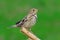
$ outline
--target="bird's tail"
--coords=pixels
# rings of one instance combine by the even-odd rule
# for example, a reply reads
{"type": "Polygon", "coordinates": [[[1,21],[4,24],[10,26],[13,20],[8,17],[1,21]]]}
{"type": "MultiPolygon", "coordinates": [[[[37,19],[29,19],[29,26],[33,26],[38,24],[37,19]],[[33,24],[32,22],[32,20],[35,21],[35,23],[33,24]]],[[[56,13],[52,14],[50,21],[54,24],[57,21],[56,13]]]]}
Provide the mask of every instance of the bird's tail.
{"type": "Polygon", "coordinates": [[[7,27],[7,29],[16,28],[17,28],[17,25],[14,25],[7,27]]]}
{"type": "Polygon", "coordinates": [[[8,28],[16,28],[17,26],[18,25],[13,25],[8,28]]]}
{"type": "Polygon", "coordinates": [[[12,25],[11,28],[13,28],[17,27],[17,25],[12,25]]]}

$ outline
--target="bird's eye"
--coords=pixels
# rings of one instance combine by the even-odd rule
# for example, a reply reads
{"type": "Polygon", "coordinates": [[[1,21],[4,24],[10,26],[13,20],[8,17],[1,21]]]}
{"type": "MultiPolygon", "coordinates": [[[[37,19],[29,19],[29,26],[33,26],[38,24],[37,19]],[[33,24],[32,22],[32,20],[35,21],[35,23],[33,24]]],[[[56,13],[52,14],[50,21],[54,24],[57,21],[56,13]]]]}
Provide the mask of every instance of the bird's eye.
{"type": "Polygon", "coordinates": [[[35,11],[33,8],[33,13],[35,11]]]}

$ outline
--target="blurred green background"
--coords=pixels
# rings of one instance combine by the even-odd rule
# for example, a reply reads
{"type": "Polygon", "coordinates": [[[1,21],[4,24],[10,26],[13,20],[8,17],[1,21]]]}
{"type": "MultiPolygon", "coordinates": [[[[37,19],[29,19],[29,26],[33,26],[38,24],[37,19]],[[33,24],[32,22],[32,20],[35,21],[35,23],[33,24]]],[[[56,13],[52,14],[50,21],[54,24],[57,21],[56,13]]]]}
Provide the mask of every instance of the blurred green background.
{"type": "Polygon", "coordinates": [[[27,39],[27,35],[26,37],[23,33],[20,32],[20,28],[8,28],[13,25],[18,21],[21,20],[24,16],[28,14],[28,13],[31,8],[35,8],[39,10],[37,14],[38,15],[37,22],[34,26],[33,28],[32,26],[32,30],[34,34],[42,40],[60,40],[60,0],[0,0],[0,40],[26,40],[27,39]]]}

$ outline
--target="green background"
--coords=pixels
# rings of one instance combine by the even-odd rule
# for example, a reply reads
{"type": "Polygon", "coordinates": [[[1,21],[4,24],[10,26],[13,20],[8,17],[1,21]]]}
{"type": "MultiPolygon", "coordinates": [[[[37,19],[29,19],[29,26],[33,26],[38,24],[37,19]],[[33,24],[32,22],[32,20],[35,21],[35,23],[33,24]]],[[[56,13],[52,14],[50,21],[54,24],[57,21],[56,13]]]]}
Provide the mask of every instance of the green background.
{"type": "Polygon", "coordinates": [[[0,40],[26,40],[27,39],[27,35],[26,37],[23,33],[20,32],[20,28],[10,28],[10,26],[14,25],[17,21],[21,20],[25,15],[27,15],[30,9],[35,8],[39,10],[37,14],[38,15],[37,22],[34,26],[33,28],[32,26],[32,30],[34,34],[42,40],[60,40],[60,1],[58,0],[0,0],[0,40]]]}

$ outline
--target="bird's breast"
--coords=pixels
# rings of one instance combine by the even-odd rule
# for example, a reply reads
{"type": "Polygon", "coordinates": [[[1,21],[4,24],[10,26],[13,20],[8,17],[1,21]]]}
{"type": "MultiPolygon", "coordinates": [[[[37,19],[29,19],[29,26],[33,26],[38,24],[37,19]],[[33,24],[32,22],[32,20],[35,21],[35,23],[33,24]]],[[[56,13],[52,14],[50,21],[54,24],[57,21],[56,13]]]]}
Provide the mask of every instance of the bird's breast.
{"type": "Polygon", "coordinates": [[[36,17],[38,16],[34,15],[36,16],[32,16],[31,19],[26,22],[25,22],[23,26],[29,28],[35,24],[36,22],[36,17]]]}

